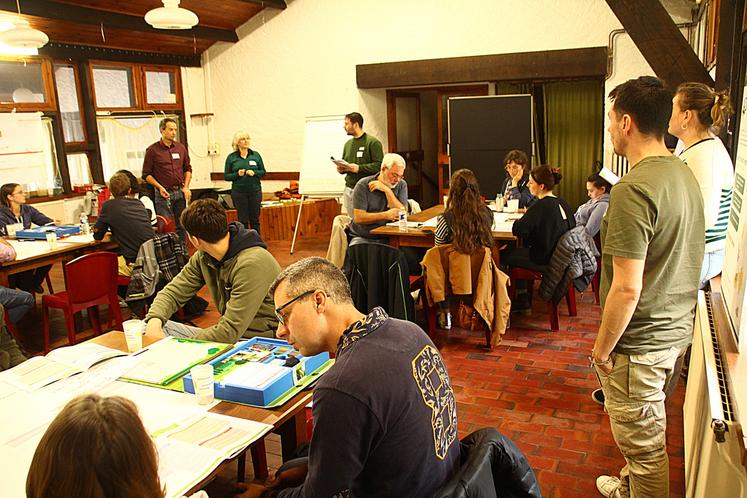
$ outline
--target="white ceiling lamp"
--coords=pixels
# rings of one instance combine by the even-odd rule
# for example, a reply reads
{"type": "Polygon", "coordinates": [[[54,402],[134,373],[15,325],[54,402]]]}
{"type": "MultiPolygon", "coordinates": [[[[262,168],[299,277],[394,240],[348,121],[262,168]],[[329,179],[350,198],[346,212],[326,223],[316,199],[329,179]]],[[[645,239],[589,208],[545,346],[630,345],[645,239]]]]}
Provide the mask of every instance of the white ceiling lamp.
{"type": "MultiPolygon", "coordinates": [[[[25,19],[19,18],[12,21],[14,26],[10,29],[0,32],[0,44],[4,45],[11,48],[27,50],[37,49],[43,47],[49,40],[48,36],[44,33],[31,27],[25,19]]],[[[19,0],[16,0],[18,14],[20,18],[21,12],[19,0]]]]}
{"type": "Polygon", "coordinates": [[[161,0],[164,6],[148,11],[145,15],[145,21],[150,25],[158,29],[190,29],[199,23],[199,17],[192,11],[179,7],[180,0],[161,0]]]}
{"type": "Polygon", "coordinates": [[[24,20],[19,20],[14,23],[14,28],[0,32],[0,43],[9,47],[23,49],[37,49],[43,47],[49,40],[48,36],[43,32],[30,27],[29,23],[24,20]]]}

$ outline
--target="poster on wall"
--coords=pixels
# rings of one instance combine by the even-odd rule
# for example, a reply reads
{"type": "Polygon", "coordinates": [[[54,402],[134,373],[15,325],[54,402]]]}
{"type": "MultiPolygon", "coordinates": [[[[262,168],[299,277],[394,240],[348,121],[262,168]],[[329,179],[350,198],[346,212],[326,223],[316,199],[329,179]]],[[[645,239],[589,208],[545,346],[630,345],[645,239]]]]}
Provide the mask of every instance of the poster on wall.
{"type": "Polygon", "coordinates": [[[735,161],[735,179],[726,242],[724,263],[722,273],[722,294],[727,311],[732,323],[735,338],[740,353],[747,339],[747,312],[745,308],[747,304],[747,295],[745,295],[745,268],[747,264],[747,198],[747,187],[747,88],[744,93],[737,150],[735,161]]]}

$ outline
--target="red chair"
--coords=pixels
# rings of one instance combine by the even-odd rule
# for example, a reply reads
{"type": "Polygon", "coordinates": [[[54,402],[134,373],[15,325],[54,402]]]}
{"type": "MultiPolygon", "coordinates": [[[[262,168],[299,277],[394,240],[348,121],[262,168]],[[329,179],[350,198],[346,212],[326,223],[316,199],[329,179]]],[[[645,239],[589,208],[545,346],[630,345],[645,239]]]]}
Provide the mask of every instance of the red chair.
{"type": "Polygon", "coordinates": [[[600,256],[596,258],[597,268],[592,280],[592,289],[594,293],[595,299],[595,304],[600,304],[599,290],[600,284],[601,271],[601,245],[600,234],[597,234],[594,238],[595,244],[600,256]]]}
{"type": "Polygon", "coordinates": [[[428,306],[427,300],[425,294],[426,291],[425,286],[425,275],[420,275],[418,276],[409,276],[410,288],[411,291],[419,290],[418,300],[420,301],[426,320],[426,331],[428,336],[432,339],[434,338],[436,329],[436,322],[437,306],[428,306]]]}
{"type": "Polygon", "coordinates": [[[156,225],[158,233],[162,233],[175,232],[176,229],[174,220],[161,215],[157,215],[157,223],[156,225]]]}
{"type": "MultiPolygon", "coordinates": [[[[518,280],[528,280],[528,290],[531,297],[534,280],[541,280],[543,276],[541,272],[519,267],[515,267],[510,269],[510,277],[512,285],[509,288],[509,292],[512,303],[515,299],[515,287],[514,283],[518,280]]],[[[575,289],[571,281],[565,295],[565,298],[569,313],[569,316],[577,316],[575,289]]],[[[551,327],[554,332],[559,330],[559,312],[558,305],[550,301],[548,304],[548,309],[551,327]]]]}
{"type": "Polygon", "coordinates": [[[97,305],[108,304],[110,313],[115,319],[115,323],[118,329],[122,331],[122,315],[119,307],[117,291],[118,274],[117,255],[110,252],[95,252],[77,258],[64,265],[64,272],[68,290],[42,297],[43,327],[44,353],[49,352],[49,325],[48,308],[62,309],[64,313],[68,335],[69,344],[76,344],[74,314],[88,308],[92,326],[97,335],[101,334],[101,324],[97,305]]]}

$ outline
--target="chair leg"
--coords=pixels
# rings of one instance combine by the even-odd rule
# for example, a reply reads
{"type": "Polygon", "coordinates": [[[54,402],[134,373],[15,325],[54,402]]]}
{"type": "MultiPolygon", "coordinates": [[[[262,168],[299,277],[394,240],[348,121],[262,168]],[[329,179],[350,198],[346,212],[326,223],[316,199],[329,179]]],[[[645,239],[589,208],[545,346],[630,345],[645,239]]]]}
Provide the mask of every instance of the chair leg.
{"type": "Polygon", "coordinates": [[[88,308],[89,317],[91,324],[92,328],[97,336],[101,335],[102,331],[99,311],[98,306],[92,306],[88,308]]]}
{"type": "Polygon", "coordinates": [[[76,342],[76,329],[75,325],[74,314],[70,308],[64,308],[63,311],[65,319],[67,329],[68,337],[68,341],[70,345],[74,345],[76,342]]]}
{"type": "Polygon", "coordinates": [[[559,331],[559,314],[558,305],[551,301],[548,304],[548,309],[550,317],[551,331],[555,332],[559,331]]]}
{"type": "Polygon", "coordinates": [[[123,330],[123,322],[121,310],[119,303],[118,296],[115,292],[113,295],[110,295],[109,302],[109,308],[110,316],[114,317],[115,324],[117,328],[115,330],[123,330]]]}
{"type": "Polygon", "coordinates": [[[566,302],[568,308],[569,316],[573,317],[577,316],[576,297],[575,293],[575,289],[572,283],[571,283],[567,291],[565,296],[566,302]]]}
{"type": "Polygon", "coordinates": [[[44,354],[47,354],[49,352],[50,334],[49,319],[48,315],[49,309],[46,304],[42,304],[43,326],[43,346],[44,354]]]}
{"type": "Polygon", "coordinates": [[[45,277],[45,280],[48,288],[49,294],[54,294],[54,293],[51,281],[49,274],[48,273],[45,277]]]}
{"type": "Polygon", "coordinates": [[[486,346],[488,350],[492,350],[492,331],[491,326],[485,329],[486,346]]]}
{"type": "Polygon", "coordinates": [[[600,304],[599,291],[599,272],[597,271],[594,275],[591,284],[595,299],[595,304],[600,304]]]}
{"type": "Polygon", "coordinates": [[[435,336],[436,328],[436,324],[437,306],[428,306],[427,303],[424,303],[426,314],[427,334],[431,339],[435,336]]]}

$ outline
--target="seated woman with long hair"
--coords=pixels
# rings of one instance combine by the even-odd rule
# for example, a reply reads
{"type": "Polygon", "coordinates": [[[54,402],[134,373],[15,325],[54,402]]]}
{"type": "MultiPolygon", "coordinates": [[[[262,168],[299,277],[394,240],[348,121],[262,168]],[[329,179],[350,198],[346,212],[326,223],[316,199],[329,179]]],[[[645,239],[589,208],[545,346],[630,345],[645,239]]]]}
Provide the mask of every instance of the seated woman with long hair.
{"type": "Polygon", "coordinates": [[[514,235],[521,238],[523,246],[504,250],[501,254],[501,261],[509,266],[521,267],[540,270],[549,263],[558,240],[564,233],[576,226],[572,210],[566,201],[553,195],[553,190],[562,178],[560,170],[546,165],[541,165],[532,169],[528,184],[530,191],[539,199],[530,206],[522,217],[514,222],[512,230],[514,235]]]}
{"type": "Polygon", "coordinates": [[[26,483],[27,498],[75,497],[80,498],[163,498],[166,494],[158,476],[158,459],[155,445],[143,426],[135,406],[130,400],[120,397],[104,397],[94,394],[89,394],[74,399],[68,403],[52,422],[38,445],[29,470],[26,483]]]}
{"type": "MultiPolygon", "coordinates": [[[[492,247],[494,242],[492,235],[493,216],[492,212],[480,199],[480,189],[478,181],[473,172],[468,169],[460,169],[451,176],[449,187],[449,194],[444,214],[438,217],[435,235],[435,245],[442,245],[451,243],[456,251],[472,255],[484,247],[492,247]]],[[[440,310],[438,318],[439,327],[447,330],[451,328],[451,320],[447,300],[439,303],[440,310]]]]}

